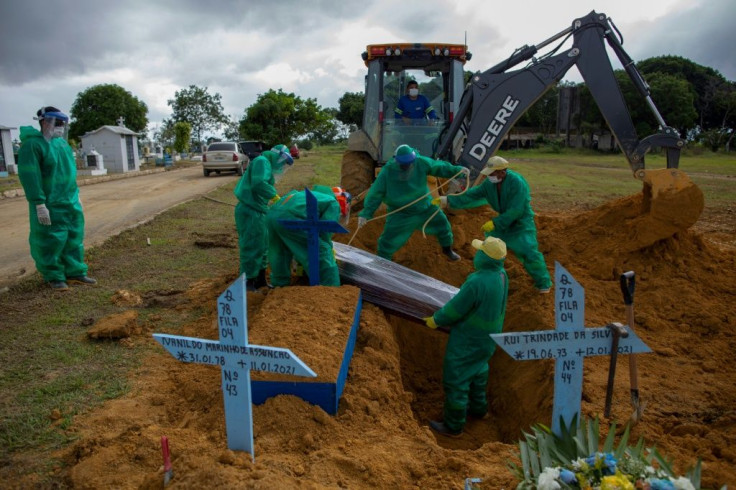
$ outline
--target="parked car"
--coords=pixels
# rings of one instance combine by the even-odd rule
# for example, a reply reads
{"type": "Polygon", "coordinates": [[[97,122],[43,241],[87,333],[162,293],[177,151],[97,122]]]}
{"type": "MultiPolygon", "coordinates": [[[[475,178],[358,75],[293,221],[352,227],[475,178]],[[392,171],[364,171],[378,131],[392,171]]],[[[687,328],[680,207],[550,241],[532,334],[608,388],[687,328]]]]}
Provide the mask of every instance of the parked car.
{"type": "Polygon", "coordinates": [[[252,141],[240,141],[239,144],[242,152],[246,154],[252,160],[258,156],[264,151],[268,149],[265,142],[257,140],[252,141]]]}
{"type": "Polygon", "coordinates": [[[292,145],[290,149],[290,154],[292,157],[292,158],[296,159],[300,158],[300,150],[297,145],[296,143],[292,145]]]}
{"type": "Polygon", "coordinates": [[[231,141],[214,142],[209,145],[202,156],[202,163],[204,176],[208,176],[212,172],[219,174],[223,171],[234,171],[239,175],[243,175],[250,161],[248,155],[242,152],[237,142],[231,141]]]}

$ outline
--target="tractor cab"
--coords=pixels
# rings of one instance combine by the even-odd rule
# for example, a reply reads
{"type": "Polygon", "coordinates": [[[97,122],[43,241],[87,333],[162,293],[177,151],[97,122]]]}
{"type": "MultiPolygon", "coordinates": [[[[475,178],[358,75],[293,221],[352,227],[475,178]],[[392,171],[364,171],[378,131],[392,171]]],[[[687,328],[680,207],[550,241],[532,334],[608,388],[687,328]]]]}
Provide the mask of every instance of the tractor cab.
{"type": "Polygon", "coordinates": [[[368,71],[366,78],[363,130],[376,148],[376,154],[372,155],[379,166],[391,158],[397,146],[407,144],[419,150],[423,155],[430,156],[435,152],[440,133],[451,122],[464,88],[463,64],[471,56],[464,45],[431,44],[369,45],[363,55],[368,71]],[[415,118],[402,117],[396,111],[401,97],[407,94],[407,86],[412,80],[418,83],[419,97],[426,97],[436,118],[425,117],[415,118]]]}
{"type": "Polygon", "coordinates": [[[400,144],[407,144],[417,149],[423,155],[432,157],[436,152],[441,134],[452,121],[465,88],[463,65],[472,57],[465,45],[434,43],[368,45],[362,57],[368,70],[365,79],[365,101],[362,127],[349,135],[348,149],[343,158],[341,182],[354,196],[364,192],[370,185],[380,167],[392,157],[395,150],[400,144]],[[417,81],[419,97],[425,97],[433,110],[432,116],[410,118],[404,117],[396,111],[402,95],[407,95],[408,83],[417,81]]]}

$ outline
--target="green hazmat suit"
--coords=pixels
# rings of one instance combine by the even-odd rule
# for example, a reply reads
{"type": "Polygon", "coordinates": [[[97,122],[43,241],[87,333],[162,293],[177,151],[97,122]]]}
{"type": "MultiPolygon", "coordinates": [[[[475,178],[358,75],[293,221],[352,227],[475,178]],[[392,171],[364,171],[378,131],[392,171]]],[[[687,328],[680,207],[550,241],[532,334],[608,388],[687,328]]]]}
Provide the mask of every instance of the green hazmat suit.
{"type": "Polygon", "coordinates": [[[30,126],[21,126],[20,131],[21,147],[18,154],[18,174],[29,205],[30,228],[29,241],[31,253],[37,269],[44,279],[49,282],[66,281],[67,278],[87,275],[88,266],[84,263],[84,217],[79,197],[79,191],[76,180],[76,164],[72,150],[64,138],[52,138],[48,142],[40,131],[30,126]],[[42,203],[48,208],[51,221],[51,226],[40,225],[35,207],[42,203]]]}
{"type": "Polygon", "coordinates": [[[240,274],[246,273],[246,279],[251,280],[256,278],[261,270],[265,270],[268,264],[267,256],[268,246],[268,232],[266,222],[266,215],[269,201],[278,194],[275,188],[275,174],[281,170],[278,154],[268,150],[252,160],[233,191],[238,200],[234,213],[239,240],[240,274]]]}
{"type": "Polygon", "coordinates": [[[491,258],[482,251],[478,251],[474,258],[475,271],[469,275],[455,296],[433,315],[435,323],[439,326],[449,327],[450,333],[446,347],[443,365],[443,384],[445,397],[443,413],[443,420],[446,427],[452,431],[461,431],[466,421],[466,413],[480,417],[486,414],[488,410],[486,392],[489,375],[488,363],[495,350],[496,345],[489,335],[502,332],[508,293],[508,278],[503,265],[505,259],[497,260],[491,258]]]}
{"type": "Polygon", "coordinates": [[[530,205],[531,200],[529,187],[525,179],[515,171],[507,169],[505,178],[499,183],[493,183],[485,178],[481,184],[471,188],[464,194],[455,196],[448,196],[448,205],[456,209],[473,208],[487,204],[499,214],[493,218],[494,228],[490,233],[486,232],[484,236],[492,236],[502,239],[518,258],[527,272],[532,278],[537,289],[546,289],[551,287],[551,280],[543,255],[539,250],[534,214],[530,205]]]}
{"type": "MultiPolygon", "coordinates": [[[[267,214],[267,222],[269,238],[268,257],[271,269],[270,280],[274,287],[288,286],[291,282],[291,262],[293,257],[310,275],[308,255],[308,234],[306,230],[289,229],[280,224],[278,220],[303,220],[307,218],[306,192],[294,190],[284,196],[270,207],[267,214]]],[[[332,233],[319,233],[319,270],[320,286],[340,286],[339,270],[333,252],[332,233]]],[[[331,188],[324,186],[316,186],[311,190],[317,201],[318,216],[320,220],[338,221],[340,217],[340,206],[331,188]]]]}
{"type": "Polygon", "coordinates": [[[439,160],[435,160],[417,154],[416,158],[407,170],[402,169],[397,161],[393,158],[386,163],[365,196],[363,209],[358,216],[370,220],[381,203],[385,201],[389,214],[425,195],[423,199],[397,212],[387,216],[383,232],[378,240],[377,255],[388,260],[408,241],[415,230],[421,229],[425,222],[436,212],[438,213],[426,225],[426,234],[436,235],[441,247],[450,247],[454,241],[450,224],[445,214],[431,203],[432,198],[427,181],[428,176],[451,178],[464,168],[439,160]]]}

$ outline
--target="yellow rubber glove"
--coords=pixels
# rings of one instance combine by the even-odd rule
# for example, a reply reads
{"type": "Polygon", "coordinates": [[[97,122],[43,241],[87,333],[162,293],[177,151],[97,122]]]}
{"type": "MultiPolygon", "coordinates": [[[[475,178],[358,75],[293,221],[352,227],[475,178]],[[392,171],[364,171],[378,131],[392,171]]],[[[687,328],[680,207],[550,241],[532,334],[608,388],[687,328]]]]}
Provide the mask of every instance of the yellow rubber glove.
{"type": "Polygon", "coordinates": [[[438,326],[434,320],[433,316],[431,316],[423,319],[428,327],[432,329],[437,329],[438,326]]]}
{"type": "Polygon", "coordinates": [[[488,221],[482,225],[481,229],[485,232],[492,232],[495,228],[494,222],[491,220],[488,221]]]}
{"type": "Polygon", "coordinates": [[[277,194],[269,200],[268,204],[269,206],[274,204],[275,203],[280,200],[281,197],[277,194]]]}
{"type": "Polygon", "coordinates": [[[448,207],[447,196],[440,196],[440,197],[432,199],[431,204],[443,208],[443,209],[448,207]]]}

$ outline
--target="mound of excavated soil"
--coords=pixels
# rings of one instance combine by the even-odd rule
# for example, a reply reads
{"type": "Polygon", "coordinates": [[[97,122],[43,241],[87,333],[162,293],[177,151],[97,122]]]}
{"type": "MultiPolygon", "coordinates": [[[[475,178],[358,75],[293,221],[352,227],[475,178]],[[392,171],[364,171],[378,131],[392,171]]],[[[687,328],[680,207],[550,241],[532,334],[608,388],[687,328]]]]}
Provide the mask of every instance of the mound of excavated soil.
{"type": "MultiPolygon", "coordinates": [[[[73,447],[60,453],[66,464],[58,476],[73,488],[161,488],[162,481],[160,437],[169,437],[174,469],[174,488],[462,488],[465,477],[483,477],[482,489],[512,488],[516,484],[506,467],[522,431],[537,422],[550,424],[553,369],[552,361],[516,362],[498,349],[491,361],[491,419],[467,424],[465,434],[456,440],[438,437],[427,428],[428,420],[442,416],[441,364],[446,335],[386,314],[373,305],[365,305],[355,350],[339,413],[334,417],[295,397],[282,395],[254,408],[255,465],[247,454],[227,450],[219,368],[179,363],[159,348],[136,375],[132,393],[74,421],[81,438],[73,447]]],[[[539,240],[551,271],[559,260],[586,289],[586,326],[601,326],[611,321],[627,322],[617,276],[632,269],[637,277],[634,307],[637,333],[654,351],[639,357],[641,398],[647,402],[644,417],[631,432],[673,459],[679,473],[703,458],[703,487],[736,486],[736,368],[733,358],[736,351],[736,252],[717,249],[692,233],[681,230],[666,239],[652,242],[631,231],[636,195],[580,215],[539,215],[539,240]]],[[[335,288],[292,287],[263,294],[248,294],[248,321],[253,332],[275,318],[288,326],[285,345],[295,350],[301,342],[313,343],[337,327],[324,327],[336,318],[350,322],[350,307],[335,288]]],[[[435,239],[416,233],[395,261],[459,287],[472,268],[472,239],[478,237],[488,209],[450,215],[462,261],[454,264],[444,259],[435,239]]],[[[554,328],[554,295],[538,295],[518,261],[511,255],[507,262],[511,288],[504,331],[546,330],[554,328]]],[[[208,306],[208,313],[182,329],[182,335],[216,338],[216,298],[235,276],[197,283],[181,295],[176,308],[208,306]]],[[[603,416],[609,358],[596,357],[585,360],[582,412],[588,416],[603,416]]],[[[630,414],[627,356],[619,356],[612,415],[616,421],[626,422],[630,414]]],[[[382,223],[373,221],[358,233],[352,245],[374,251],[382,223]]],[[[150,335],[156,325],[146,325],[137,342],[154,343],[150,335]]],[[[350,235],[337,237],[346,243],[350,235]]]]}

